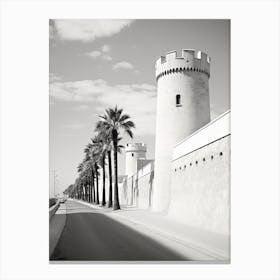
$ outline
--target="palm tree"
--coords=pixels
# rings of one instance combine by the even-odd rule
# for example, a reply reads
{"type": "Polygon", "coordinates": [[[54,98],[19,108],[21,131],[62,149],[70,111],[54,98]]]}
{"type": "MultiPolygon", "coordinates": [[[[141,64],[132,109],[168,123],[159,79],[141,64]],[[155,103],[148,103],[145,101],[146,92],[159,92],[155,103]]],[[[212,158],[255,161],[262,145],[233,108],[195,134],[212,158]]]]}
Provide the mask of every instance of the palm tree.
{"type": "Polygon", "coordinates": [[[123,109],[118,109],[116,105],[114,109],[110,108],[105,110],[106,112],[104,116],[100,115],[100,123],[107,131],[111,135],[112,143],[113,141],[114,159],[114,197],[113,210],[117,210],[120,209],[118,190],[118,143],[119,135],[121,128],[126,133],[132,138],[133,138],[132,128],[135,128],[135,124],[130,120],[130,116],[126,114],[123,114],[123,109]]]}
{"type": "Polygon", "coordinates": [[[107,205],[109,208],[112,207],[112,158],[111,160],[112,142],[111,135],[106,129],[106,127],[104,127],[102,122],[98,122],[96,125],[95,131],[97,131],[99,136],[101,137],[103,145],[103,152],[105,155],[105,159],[107,155],[108,161],[108,165],[109,183],[109,192],[108,205],[107,205]]]}
{"type": "Polygon", "coordinates": [[[89,184],[90,186],[89,190],[90,195],[89,202],[93,202],[96,203],[95,186],[94,178],[95,178],[95,171],[94,163],[95,163],[93,155],[93,145],[90,143],[89,143],[84,150],[86,162],[87,162],[88,168],[89,184]]]}
{"type": "Polygon", "coordinates": [[[82,199],[82,187],[83,189],[82,177],[83,167],[84,169],[83,163],[80,163],[77,168],[78,172],[80,173],[79,176],[77,184],[78,186],[78,199],[82,199]]]}
{"type": "Polygon", "coordinates": [[[95,147],[95,153],[98,157],[99,155],[99,162],[102,168],[102,177],[103,181],[102,194],[102,200],[101,205],[104,206],[106,205],[106,199],[105,184],[106,176],[105,167],[105,163],[107,150],[106,136],[104,133],[100,132],[92,139],[93,146],[95,147]]]}
{"type": "Polygon", "coordinates": [[[91,138],[91,143],[88,144],[84,150],[84,151],[88,157],[91,165],[91,171],[94,197],[94,199],[93,197],[94,203],[99,204],[99,177],[98,179],[99,171],[98,173],[99,166],[98,166],[100,155],[99,157],[99,152],[97,148],[97,139],[93,138],[92,140],[91,138]],[[95,186],[94,181],[96,178],[96,189],[95,186]]]}
{"type": "MultiPolygon", "coordinates": [[[[109,191],[108,208],[111,208],[113,204],[112,193],[113,195],[112,186],[113,179],[112,172],[112,153],[113,147],[112,136],[110,132],[108,132],[106,127],[102,121],[100,121],[96,124],[96,128],[95,131],[96,131],[100,134],[98,135],[102,135],[104,146],[104,150],[107,156],[108,160],[108,164],[109,184],[109,191]]],[[[121,153],[121,148],[124,148],[124,146],[120,145],[118,145],[118,153],[121,153]]],[[[122,138],[120,136],[118,139],[118,144],[122,138]]]]}
{"type": "MultiPolygon", "coordinates": [[[[103,206],[106,204],[105,197],[105,175],[106,177],[105,170],[105,153],[104,149],[103,142],[101,135],[96,135],[91,139],[92,141],[92,155],[95,161],[96,172],[97,171],[98,173],[98,166],[99,164],[102,168],[103,174],[103,180],[102,197],[102,201],[101,205],[103,206]]],[[[99,200],[98,183],[98,175],[96,179],[97,187],[97,204],[99,204],[99,200]]]]}

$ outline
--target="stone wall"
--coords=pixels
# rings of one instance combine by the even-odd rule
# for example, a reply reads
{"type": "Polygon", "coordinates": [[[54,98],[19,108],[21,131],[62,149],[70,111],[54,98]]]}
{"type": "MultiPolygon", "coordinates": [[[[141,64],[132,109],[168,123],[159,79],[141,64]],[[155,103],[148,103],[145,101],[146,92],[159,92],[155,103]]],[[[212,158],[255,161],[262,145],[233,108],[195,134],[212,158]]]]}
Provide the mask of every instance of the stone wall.
{"type": "Polygon", "coordinates": [[[154,177],[154,163],[155,162],[151,161],[131,177],[126,178],[123,182],[119,184],[120,192],[120,196],[121,204],[128,206],[135,206],[141,209],[150,209],[152,201],[152,193],[154,177]]]}
{"type": "Polygon", "coordinates": [[[194,227],[217,233],[229,235],[230,207],[230,134],[212,143],[194,151],[172,162],[172,173],[171,198],[168,215],[174,219],[194,227]]]}
{"type": "Polygon", "coordinates": [[[179,143],[174,147],[171,174],[170,202],[169,206],[168,215],[174,219],[194,227],[225,235],[229,235],[230,213],[230,135],[230,110],[220,116],[179,143]]]}

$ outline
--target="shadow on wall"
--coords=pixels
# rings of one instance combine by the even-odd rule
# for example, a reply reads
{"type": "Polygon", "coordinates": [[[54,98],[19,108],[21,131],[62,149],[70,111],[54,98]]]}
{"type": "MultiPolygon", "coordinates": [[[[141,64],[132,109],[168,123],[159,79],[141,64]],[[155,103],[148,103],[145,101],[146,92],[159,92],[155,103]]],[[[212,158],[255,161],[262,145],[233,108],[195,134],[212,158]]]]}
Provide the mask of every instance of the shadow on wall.
{"type": "Polygon", "coordinates": [[[151,208],[152,204],[153,187],[154,179],[154,161],[151,161],[136,173],[130,177],[123,180],[122,185],[122,190],[121,204],[128,206],[132,206],[137,207],[141,209],[147,209],[151,208]],[[143,170],[148,167],[150,172],[147,172],[142,176],[143,170]]]}

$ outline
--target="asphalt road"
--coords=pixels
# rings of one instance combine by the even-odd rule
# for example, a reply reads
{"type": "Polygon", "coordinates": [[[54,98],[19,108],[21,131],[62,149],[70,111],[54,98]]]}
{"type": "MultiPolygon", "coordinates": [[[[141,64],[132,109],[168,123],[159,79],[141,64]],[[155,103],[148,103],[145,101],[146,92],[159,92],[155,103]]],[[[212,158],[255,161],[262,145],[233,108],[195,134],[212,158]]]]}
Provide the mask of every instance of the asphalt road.
{"type": "Polygon", "coordinates": [[[166,261],[187,260],[156,241],[109,217],[102,213],[107,210],[95,209],[73,201],[66,201],[67,214],[65,227],[50,260],[81,261],[166,261]]]}

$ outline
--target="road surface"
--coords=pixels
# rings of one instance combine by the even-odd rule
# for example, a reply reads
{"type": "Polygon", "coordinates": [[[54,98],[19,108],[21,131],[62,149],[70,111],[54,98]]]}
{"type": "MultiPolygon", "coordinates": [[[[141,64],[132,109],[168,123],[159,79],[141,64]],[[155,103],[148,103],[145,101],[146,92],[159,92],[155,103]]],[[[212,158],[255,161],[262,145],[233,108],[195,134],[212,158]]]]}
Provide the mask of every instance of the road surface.
{"type": "Polygon", "coordinates": [[[57,245],[50,259],[57,261],[61,260],[70,261],[160,261],[174,261],[185,260],[187,259],[169,249],[155,240],[148,237],[128,226],[115,220],[104,214],[105,209],[94,209],[90,207],[74,201],[67,201],[66,204],[67,213],[65,226],[57,245]]]}

